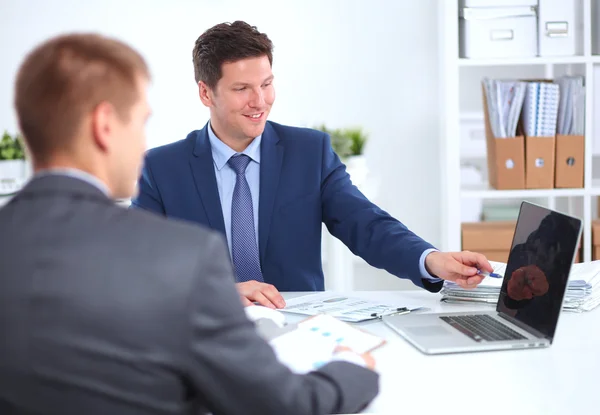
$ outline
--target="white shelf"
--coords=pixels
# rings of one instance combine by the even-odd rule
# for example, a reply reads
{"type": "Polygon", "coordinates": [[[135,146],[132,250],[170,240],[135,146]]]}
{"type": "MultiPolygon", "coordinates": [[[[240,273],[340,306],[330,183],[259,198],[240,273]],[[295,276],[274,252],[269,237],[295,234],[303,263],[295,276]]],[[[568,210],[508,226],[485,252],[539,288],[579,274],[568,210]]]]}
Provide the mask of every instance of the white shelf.
{"type": "Polygon", "coordinates": [[[535,57],[513,58],[483,59],[474,59],[458,58],[458,65],[464,67],[498,66],[534,65],[561,64],[584,64],[590,62],[600,62],[600,57],[596,56],[566,56],[564,57],[556,56],[550,57],[535,57]]]}
{"type": "Polygon", "coordinates": [[[587,194],[592,194],[592,190],[596,190],[596,194],[600,194],[600,189],[587,189],[581,188],[559,189],[526,189],[504,190],[498,190],[484,186],[478,188],[476,187],[465,188],[461,189],[461,197],[464,198],[491,199],[527,199],[543,197],[572,197],[583,196],[587,194]]]}
{"type": "MultiPolygon", "coordinates": [[[[585,262],[591,260],[592,242],[591,222],[595,216],[592,212],[593,200],[600,195],[600,181],[592,181],[592,164],[600,162],[593,159],[593,138],[595,123],[600,122],[594,115],[594,99],[595,83],[600,81],[594,70],[600,63],[600,54],[592,54],[596,25],[600,24],[595,15],[596,7],[600,7],[600,0],[575,0],[580,21],[577,26],[582,28],[578,48],[583,53],[578,56],[536,57],[485,59],[469,59],[459,58],[459,0],[445,0],[438,2],[438,18],[440,53],[439,65],[440,69],[440,157],[442,193],[441,202],[442,243],[441,248],[448,251],[461,250],[461,229],[460,218],[464,208],[475,199],[510,200],[516,201],[538,198],[548,198],[548,207],[552,208],[556,207],[556,198],[568,198],[568,211],[582,218],[584,227],[583,238],[585,262]],[[462,94],[466,93],[461,87],[461,68],[472,67],[484,68],[483,72],[497,73],[494,67],[521,66],[532,66],[543,65],[545,76],[551,79],[556,74],[553,65],[578,65],[583,67],[575,72],[585,76],[586,85],[584,182],[588,187],[581,189],[539,189],[495,190],[486,185],[478,187],[461,187],[460,165],[465,158],[460,152],[461,141],[460,111],[462,94]]],[[[571,73],[572,69],[567,69],[566,73],[571,73]]]]}

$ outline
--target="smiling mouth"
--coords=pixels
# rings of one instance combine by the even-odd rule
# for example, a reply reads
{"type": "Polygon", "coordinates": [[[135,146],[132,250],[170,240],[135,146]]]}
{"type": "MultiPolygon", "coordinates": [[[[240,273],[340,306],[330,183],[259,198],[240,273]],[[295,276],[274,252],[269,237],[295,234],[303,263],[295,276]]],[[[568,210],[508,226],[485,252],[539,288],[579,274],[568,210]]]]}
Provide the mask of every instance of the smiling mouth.
{"type": "Polygon", "coordinates": [[[244,115],[244,116],[252,121],[258,121],[262,120],[263,116],[264,116],[264,112],[260,112],[262,113],[248,115],[244,115]]]}

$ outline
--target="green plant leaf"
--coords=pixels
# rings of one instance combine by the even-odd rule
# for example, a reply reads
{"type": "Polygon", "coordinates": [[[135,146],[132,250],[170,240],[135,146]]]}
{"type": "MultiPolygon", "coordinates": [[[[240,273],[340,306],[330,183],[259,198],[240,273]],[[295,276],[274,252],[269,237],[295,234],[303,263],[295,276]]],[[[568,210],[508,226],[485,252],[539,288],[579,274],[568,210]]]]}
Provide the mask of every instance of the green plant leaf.
{"type": "Polygon", "coordinates": [[[336,153],[340,158],[344,159],[350,156],[354,156],[363,154],[365,145],[368,139],[367,134],[360,128],[332,129],[327,128],[325,124],[320,124],[322,125],[313,128],[324,132],[330,135],[332,147],[336,153]]]}
{"type": "Polygon", "coordinates": [[[0,141],[0,160],[25,160],[25,151],[23,142],[22,138],[18,134],[13,137],[5,130],[0,141]]]}

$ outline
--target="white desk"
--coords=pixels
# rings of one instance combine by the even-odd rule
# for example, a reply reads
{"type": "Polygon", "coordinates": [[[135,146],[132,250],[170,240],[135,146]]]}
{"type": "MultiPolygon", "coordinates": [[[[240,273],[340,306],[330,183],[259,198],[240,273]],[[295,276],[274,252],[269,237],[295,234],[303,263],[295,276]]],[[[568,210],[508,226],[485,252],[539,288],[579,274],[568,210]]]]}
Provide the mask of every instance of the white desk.
{"type": "MultiPolygon", "coordinates": [[[[547,349],[502,351],[431,356],[422,354],[381,322],[369,322],[359,324],[363,329],[385,338],[389,342],[373,354],[377,362],[377,370],[380,374],[380,394],[366,410],[367,413],[414,414],[545,414],[600,414],[600,308],[584,314],[562,313],[553,345],[547,349]]],[[[361,297],[402,303],[403,299],[429,307],[434,311],[450,311],[489,310],[490,306],[468,305],[450,305],[438,302],[442,296],[422,291],[396,291],[392,292],[363,292],[347,293],[361,297]]],[[[289,322],[301,319],[286,313],[289,322]]],[[[304,293],[285,293],[287,299],[304,293]]]]}

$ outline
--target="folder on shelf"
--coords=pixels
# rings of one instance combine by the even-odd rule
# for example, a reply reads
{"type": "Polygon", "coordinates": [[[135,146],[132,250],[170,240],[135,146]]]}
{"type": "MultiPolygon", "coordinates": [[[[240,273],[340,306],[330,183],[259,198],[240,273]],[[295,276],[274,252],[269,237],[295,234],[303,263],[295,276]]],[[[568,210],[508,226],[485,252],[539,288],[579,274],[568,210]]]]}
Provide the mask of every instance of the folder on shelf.
{"type": "Polygon", "coordinates": [[[557,135],[556,140],[556,155],[555,188],[584,188],[584,164],[585,140],[583,135],[557,135]]]}
{"type": "Polygon", "coordinates": [[[524,135],[516,133],[518,118],[514,114],[520,114],[524,93],[517,90],[525,88],[518,82],[510,105],[504,105],[505,110],[509,108],[507,116],[501,119],[506,119],[506,125],[511,128],[501,127],[498,102],[497,83],[488,79],[483,79],[482,86],[487,156],[488,173],[489,183],[493,188],[502,190],[507,189],[521,189],[525,187],[525,166],[524,135]],[[515,129],[513,137],[503,137],[503,132],[511,133],[514,131],[506,131],[512,129],[513,123],[515,129]]]}
{"type": "Polygon", "coordinates": [[[558,114],[557,134],[566,135],[584,135],[585,94],[584,79],[582,76],[564,76],[557,78],[556,82],[560,89],[560,94],[558,114]]]}
{"type": "Polygon", "coordinates": [[[584,166],[585,162],[584,153],[585,148],[584,129],[585,95],[584,78],[580,76],[565,76],[557,78],[556,82],[560,88],[556,144],[555,188],[584,188],[584,166]]]}
{"type": "Polygon", "coordinates": [[[548,188],[554,188],[555,176],[555,165],[556,129],[558,114],[560,91],[559,85],[547,80],[534,80],[528,82],[522,118],[525,135],[525,181],[527,189],[548,188]]]}

